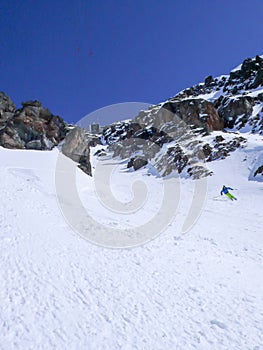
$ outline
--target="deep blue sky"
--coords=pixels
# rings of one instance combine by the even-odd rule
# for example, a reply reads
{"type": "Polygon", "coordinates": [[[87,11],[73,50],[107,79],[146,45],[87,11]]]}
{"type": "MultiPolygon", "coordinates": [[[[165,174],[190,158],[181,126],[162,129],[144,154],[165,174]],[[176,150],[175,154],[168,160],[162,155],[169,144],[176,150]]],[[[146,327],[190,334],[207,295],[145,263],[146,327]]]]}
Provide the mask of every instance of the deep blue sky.
{"type": "Polygon", "coordinates": [[[263,0],[194,0],[190,1],[176,0],[37,0],[0,0],[0,90],[5,91],[19,107],[22,100],[38,99],[55,114],[59,114],[69,122],[77,121],[88,113],[111,104],[123,102],[136,102],[157,103],[174,95],[182,89],[201,81],[209,74],[216,75],[227,73],[244,59],[263,53],[263,29],[262,22],[263,0]]]}

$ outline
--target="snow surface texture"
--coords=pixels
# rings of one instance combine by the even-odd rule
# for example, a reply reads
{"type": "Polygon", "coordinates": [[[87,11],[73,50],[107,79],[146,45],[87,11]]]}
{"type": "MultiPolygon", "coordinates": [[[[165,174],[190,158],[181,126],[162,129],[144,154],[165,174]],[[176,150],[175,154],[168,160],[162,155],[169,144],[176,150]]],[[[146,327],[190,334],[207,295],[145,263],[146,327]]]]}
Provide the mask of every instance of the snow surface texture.
{"type": "MultiPolygon", "coordinates": [[[[176,217],[157,238],[148,243],[133,249],[114,250],[96,246],[83,239],[70,228],[62,215],[57,202],[55,186],[55,168],[58,151],[43,152],[0,149],[1,200],[0,205],[0,263],[0,350],[27,349],[150,350],[212,350],[259,350],[263,349],[263,289],[262,182],[248,181],[257,161],[257,155],[263,152],[262,137],[248,134],[248,148],[236,152],[226,159],[208,164],[215,175],[209,178],[206,199],[200,218],[187,234],[182,235],[181,230],[192,196],[193,180],[181,179],[182,194],[176,217]],[[238,189],[233,192],[239,200],[232,203],[226,196],[219,196],[222,184],[238,189]]],[[[109,214],[97,201],[93,187],[93,179],[78,171],[78,188],[81,199],[88,211],[100,221],[112,227],[133,225],[134,219],[109,214]]],[[[146,213],[138,212],[137,221],[146,220],[158,205],[154,195],[161,186],[158,179],[148,173],[148,168],[137,171],[150,190],[146,213]]],[[[121,163],[116,171],[117,180],[113,189],[118,200],[129,200],[131,194],[124,185],[123,178],[128,176],[121,163]]]]}

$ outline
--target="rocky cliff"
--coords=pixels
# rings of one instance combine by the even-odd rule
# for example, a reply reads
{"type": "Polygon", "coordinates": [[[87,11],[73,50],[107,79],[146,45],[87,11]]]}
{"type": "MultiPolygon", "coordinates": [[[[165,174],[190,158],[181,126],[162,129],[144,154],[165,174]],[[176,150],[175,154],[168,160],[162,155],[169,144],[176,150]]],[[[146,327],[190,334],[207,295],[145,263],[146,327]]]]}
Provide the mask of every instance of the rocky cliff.
{"type": "MultiPolygon", "coordinates": [[[[204,163],[227,157],[233,151],[246,145],[246,139],[242,132],[247,132],[263,134],[263,57],[257,56],[253,59],[247,59],[238,67],[231,71],[229,75],[217,77],[208,76],[204,82],[186,89],[164,102],[151,107],[146,111],[141,111],[131,122],[121,122],[105,127],[103,134],[105,140],[114,157],[129,158],[128,166],[132,167],[135,161],[135,169],[150,162],[154,165],[163,177],[173,172],[196,178],[211,175],[204,163]],[[214,131],[220,131],[222,134],[213,136],[214,131]]],[[[256,174],[261,174],[261,167],[256,174]]]]}
{"type": "Polygon", "coordinates": [[[1,91],[0,96],[0,145],[7,148],[27,149],[46,150],[52,149],[53,147],[58,145],[65,137],[67,132],[67,126],[63,119],[58,116],[53,115],[47,108],[43,108],[41,103],[38,101],[29,101],[22,103],[22,108],[17,109],[9,97],[1,91]]]}
{"type": "Polygon", "coordinates": [[[90,156],[89,152],[90,146],[94,144],[94,138],[83,129],[76,127],[71,127],[60,117],[52,114],[47,108],[43,108],[41,102],[37,101],[29,101],[22,103],[22,108],[17,109],[13,102],[4,92],[0,92],[0,146],[12,149],[50,150],[63,141],[62,152],[67,156],[79,164],[80,168],[89,175],[91,175],[90,156]]]}

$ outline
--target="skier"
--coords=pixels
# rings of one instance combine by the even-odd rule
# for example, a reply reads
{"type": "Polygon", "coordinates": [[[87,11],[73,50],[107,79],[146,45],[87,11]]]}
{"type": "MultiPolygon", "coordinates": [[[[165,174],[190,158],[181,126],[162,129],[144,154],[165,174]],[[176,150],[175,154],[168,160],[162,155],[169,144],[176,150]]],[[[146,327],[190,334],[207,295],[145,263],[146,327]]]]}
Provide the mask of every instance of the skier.
{"type": "Polygon", "coordinates": [[[223,193],[229,198],[233,201],[233,200],[237,200],[237,198],[230,193],[229,190],[233,190],[233,188],[229,187],[227,187],[223,185],[223,187],[221,191],[221,197],[223,193]]]}

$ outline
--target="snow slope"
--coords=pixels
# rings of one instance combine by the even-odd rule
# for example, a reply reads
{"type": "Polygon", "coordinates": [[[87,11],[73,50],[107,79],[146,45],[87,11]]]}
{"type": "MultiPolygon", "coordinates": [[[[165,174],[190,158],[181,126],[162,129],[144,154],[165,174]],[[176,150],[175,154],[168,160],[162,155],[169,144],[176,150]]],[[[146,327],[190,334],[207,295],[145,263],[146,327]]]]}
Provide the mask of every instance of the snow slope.
{"type": "MultiPolygon", "coordinates": [[[[29,349],[150,350],[193,350],[230,350],[263,350],[263,288],[262,183],[248,180],[258,154],[263,151],[261,136],[249,135],[248,148],[235,152],[225,160],[216,161],[208,165],[216,174],[209,178],[206,199],[200,218],[189,232],[182,236],[181,229],[192,194],[193,180],[181,179],[183,193],[177,215],[164,232],[152,241],[136,248],[119,250],[100,247],[86,241],[70,228],[61,213],[56,199],[55,182],[55,169],[58,150],[47,152],[0,149],[0,191],[1,195],[0,210],[0,286],[0,350],[29,349]],[[233,203],[219,194],[222,184],[238,188],[233,192],[239,200],[233,203]]],[[[79,171],[77,176],[80,195],[88,210],[99,220],[109,225],[132,225],[133,220],[126,222],[120,217],[112,217],[105,210],[100,208],[93,189],[93,180],[79,171]]],[[[156,209],[155,193],[160,189],[160,180],[147,175],[147,169],[141,169],[138,174],[150,188],[149,201],[146,214],[138,213],[140,221],[156,209]]],[[[129,200],[124,184],[128,175],[117,168],[114,192],[119,199],[129,200]]]]}

